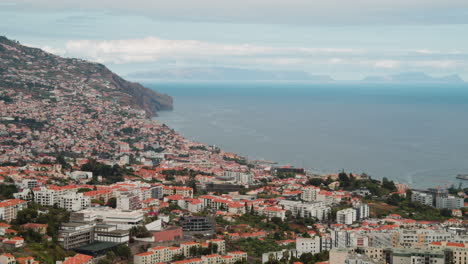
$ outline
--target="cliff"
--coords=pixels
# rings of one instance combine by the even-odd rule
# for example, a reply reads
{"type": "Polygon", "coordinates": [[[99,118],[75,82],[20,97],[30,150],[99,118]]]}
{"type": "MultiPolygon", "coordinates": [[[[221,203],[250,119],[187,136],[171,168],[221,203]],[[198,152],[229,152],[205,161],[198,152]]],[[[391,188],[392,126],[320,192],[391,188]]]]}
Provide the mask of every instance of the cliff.
{"type": "Polygon", "coordinates": [[[44,99],[53,97],[54,90],[72,91],[102,98],[104,100],[120,103],[124,106],[128,106],[144,110],[148,116],[156,115],[158,110],[172,110],[172,97],[156,92],[137,83],[127,81],[117,75],[101,64],[70,58],[63,58],[46,52],[40,49],[25,46],[16,41],[0,36],[0,88],[13,88],[44,99]]]}

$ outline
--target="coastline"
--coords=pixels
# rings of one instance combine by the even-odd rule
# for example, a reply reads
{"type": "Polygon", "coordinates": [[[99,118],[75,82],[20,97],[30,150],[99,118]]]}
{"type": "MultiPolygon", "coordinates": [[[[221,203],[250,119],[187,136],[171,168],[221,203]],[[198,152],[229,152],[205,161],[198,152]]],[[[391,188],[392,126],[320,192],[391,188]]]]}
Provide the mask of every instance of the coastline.
{"type": "MultiPolygon", "coordinates": [[[[397,105],[395,101],[386,103],[382,118],[391,120],[390,127],[400,129],[400,133],[391,132],[385,142],[380,142],[384,135],[380,136],[386,124],[378,126],[377,131],[361,134],[360,130],[342,135],[337,132],[328,133],[335,126],[322,116],[314,115],[312,120],[319,120],[319,126],[314,126],[309,135],[299,133],[309,128],[302,126],[296,129],[281,129],[281,134],[270,134],[268,122],[260,119],[264,118],[270,122],[273,116],[286,127],[295,123],[287,121],[292,117],[296,118],[306,110],[300,109],[306,101],[295,108],[283,110],[274,109],[278,95],[272,93],[266,97],[258,97],[263,90],[258,90],[256,86],[243,86],[234,91],[230,91],[239,84],[227,86],[220,84],[186,85],[158,83],[148,85],[148,87],[161,90],[174,96],[176,106],[173,112],[162,112],[156,119],[171,127],[190,140],[210,145],[215,145],[253,160],[259,159],[276,161],[281,165],[288,165],[307,168],[315,168],[314,172],[322,174],[332,174],[343,170],[357,174],[366,173],[377,179],[384,177],[419,188],[426,188],[441,185],[453,184],[458,186],[459,182],[454,176],[468,170],[458,163],[464,156],[461,146],[450,147],[446,146],[443,137],[434,141],[435,132],[427,135],[425,139],[421,133],[414,134],[418,128],[427,132],[426,123],[412,124],[414,118],[432,120],[439,119],[443,122],[447,122],[444,115],[459,112],[466,112],[465,105],[451,104],[437,104],[438,116],[434,117],[431,112],[423,112],[425,105],[433,102],[418,102],[414,104],[405,101],[397,105]],[[311,140],[301,145],[295,143],[294,137],[290,138],[286,135],[297,135],[297,141],[311,140]],[[403,118],[411,127],[400,126],[398,118],[403,118]],[[348,145],[347,140],[355,140],[358,144],[348,145]],[[394,112],[395,107],[400,107],[397,117],[394,112]],[[459,151],[461,158],[453,159],[459,151]],[[443,152],[450,148],[457,152],[443,152]],[[254,99],[245,98],[253,94],[254,99]],[[354,150],[347,154],[348,149],[354,150]]],[[[350,98],[345,106],[353,113],[357,111],[364,123],[376,120],[371,113],[364,112],[374,106],[359,98],[355,106],[350,98]]],[[[312,99],[318,109],[330,107],[328,103],[318,102],[312,99]]],[[[330,92],[330,96],[326,95],[317,99],[329,100],[334,94],[330,92]]],[[[271,88],[281,95],[281,86],[275,86],[271,88]]],[[[331,118],[342,118],[338,115],[340,110],[336,110],[331,118]]],[[[391,92],[381,91],[384,95],[391,92]]]]}

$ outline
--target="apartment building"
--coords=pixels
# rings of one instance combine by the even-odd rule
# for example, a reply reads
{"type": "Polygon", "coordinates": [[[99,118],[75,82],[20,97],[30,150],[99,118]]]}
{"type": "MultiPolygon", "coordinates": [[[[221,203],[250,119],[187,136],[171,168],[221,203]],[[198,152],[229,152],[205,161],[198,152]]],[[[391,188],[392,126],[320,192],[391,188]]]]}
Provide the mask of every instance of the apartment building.
{"type": "Polygon", "coordinates": [[[59,201],[58,206],[72,212],[78,211],[86,208],[89,206],[91,201],[89,197],[83,195],[83,193],[76,193],[72,192],[64,195],[63,195],[59,201]]]}
{"type": "Polygon", "coordinates": [[[5,220],[3,221],[9,222],[17,217],[17,213],[23,209],[27,207],[27,202],[23,200],[17,199],[8,199],[10,200],[6,200],[0,201],[0,220],[5,220]]]}
{"type": "Polygon", "coordinates": [[[296,249],[299,255],[301,255],[304,253],[310,253],[315,254],[321,252],[321,239],[319,236],[315,236],[312,238],[296,238],[296,249]]]}
{"type": "Polygon", "coordinates": [[[356,210],[353,208],[346,208],[348,209],[344,209],[337,212],[336,216],[336,220],[338,224],[342,224],[349,225],[353,224],[357,219],[357,217],[356,210]]]}
{"type": "Polygon", "coordinates": [[[411,197],[411,201],[414,202],[418,202],[425,205],[432,206],[433,206],[433,195],[428,193],[413,191],[411,197]]]}
{"type": "Polygon", "coordinates": [[[439,209],[459,209],[464,207],[464,198],[457,197],[451,196],[442,197],[444,196],[439,196],[437,197],[436,198],[436,208],[439,209]]]}
{"type": "Polygon", "coordinates": [[[320,188],[313,186],[307,186],[301,189],[301,199],[304,201],[308,202],[312,202],[317,200],[317,194],[319,193],[320,189],[320,188]]]}
{"type": "Polygon", "coordinates": [[[384,250],[385,262],[389,264],[446,264],[446,256],[443,250],[439,250],[423,248],[391,248],[384,250]]]}
{"type": "Polygon", "coordinates": [[[58,237],[58,241],[61,246],[67,250],[89,244],[94,242],[94,228],[93,224],[89,223],[63,223],[59,230],[58,237]]]}

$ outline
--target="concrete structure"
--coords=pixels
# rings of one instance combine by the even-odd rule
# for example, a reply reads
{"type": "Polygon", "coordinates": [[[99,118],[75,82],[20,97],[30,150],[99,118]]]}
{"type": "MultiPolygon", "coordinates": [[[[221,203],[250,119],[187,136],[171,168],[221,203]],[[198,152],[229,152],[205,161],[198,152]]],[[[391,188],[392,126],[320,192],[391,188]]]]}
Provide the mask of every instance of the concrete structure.
{"type": "Polygon", "coordinates": [[[320,188],[313,186],[305,186],[301,191],[301,199],[304,201],[309,202],[316,201],[317,199],[317,195],[320,190],[320,188]]]}
{"type": "Polygon", "coordinates": [[[444,251],[440,250],[434,250],[414,248],[392,248],[384,251],[386,263],[391,264],[445,264],[446,257],[444,251]]]}
{"type": "Polygon", "coordinates": [[[90,204],[90,198],[86,196],[83,195],[83,193],[68,193],[64,195],[63,195],[59,201],[58,206],[67,210],[68,211],[78,211],[87,208],[90,204]]]}
{"type": "Polygon", "coordinates": [[[160,231],[154,231],[152,232],[154,240],[154,242],[165,242],[177,240],[182,238],[183,236],[183,232],[181,227],[174,226],[170,226],[160,231]]]}
{"type": "Polygon", "coordinates": [[[293,216],[299,216],[305,218],[315,218],[320,221],[328,219],[331,212],[331,207],[325,206],[323,202],[312,202],[306,203],[299,201],[282,200],[278,203],[286,210],[290,210],[293,216]]]}
{"type": "Polygon", "coordinates": [[[131,211],[122,211],[117,209],[113,209],[108,207],[92,207],[72,214],[71,218],[76,221],[95,222],[103,223],[105,224],[116,225],[118,229],[123,230],[128,230],[132,227],[136,226],[143,222],[143,213],[141,210],[131,211]]]}
{"type": "Polygon", "coordinates": [[[74,248],[89,244],[94,242],[94,226],[89,223],[63,223],[59,230],[58,237],[58,241],[60,245],[64,248],[68,250],[74,248]]]}
{"type": "Polygon", "coordinates": [[[432,206],[433,206],[433,198],[432,194],[422,192],[414,191],[413,190],[411,197],[411,201],[414,202],[418,202],[425,205],[432,206]]]}
{"type": "Polygon", "coordinates": [[[464,207],[464,199],[462,198],[451,196],[444,197],[440,196],[438,197],[436,197],[436,208],[439,209],[459,209],[464,207]]]}
{"type": "Polygon", "coordinates": [[[346,209],[345,209],[338,211],[336,215],[336,219],[337,223],[341,224],[350,225],[356,221],[357,220],[357,216],[356,211],[354,208],[348,208],[346,209]]]}
{"type": "Polygon", "coordinates": [[[23,209],[27,207],[27,202],[23,200],[17,199],[8,199],[10,200],[5,200],[0,202],[0,220],[5,220],[3,221],[9,222],[17,217],[17,213],[23,209]]]}
{"type": "Polygon", "coordinates": [[[299,255],[301,255],[304,253],[310,253],[315,254],[319,253],[322,249],[321,248],[321,239],[319,236],[315,236],[311,238],[296,238],[296,249],[299,255]]]}
{"type": "Polygon", "coordinates": [[[122,194],[115,200],[117,200],[117,204],[116,208],[120,210],[127,211],[131,211],[141,209],[141,204],[139,196],[135,194],[129,192],[127,193],[122,194]]]}

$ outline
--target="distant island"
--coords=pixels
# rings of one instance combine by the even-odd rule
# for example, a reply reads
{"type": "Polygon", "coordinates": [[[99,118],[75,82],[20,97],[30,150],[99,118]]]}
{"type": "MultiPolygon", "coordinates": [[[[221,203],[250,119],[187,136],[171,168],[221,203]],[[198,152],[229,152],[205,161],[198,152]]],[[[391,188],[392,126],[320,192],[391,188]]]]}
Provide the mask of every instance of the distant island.
{"type": "Polygon", "coordinates": [[[272,70],[263,70],[242,68],[224,67],[183,67],[179,68],[139,71],[130,73],[126,76],[130,79],[146,82],[151,81],[303,81],[319,83],[334,83],[351,82],[374,83],[464,83],[464,80],[459,76],[455,74],[442,77],[433,77],[422,72],[404,72],[392,75],[372,76],[365,77],[361,80],[347,81],[336,80],[327,75],[315,75],[304,71],[284,70],[286,71],[272,70]]]}

